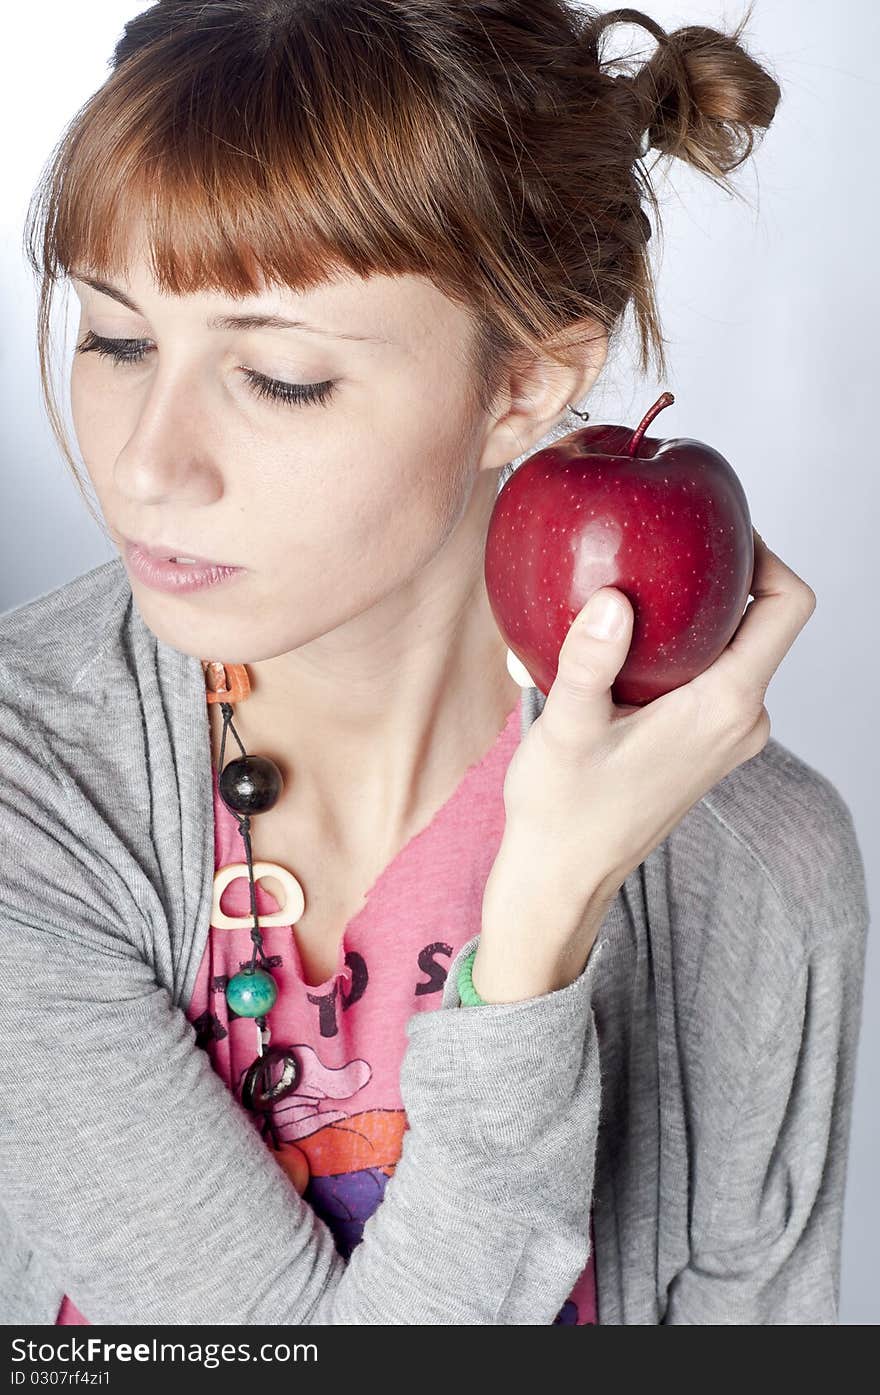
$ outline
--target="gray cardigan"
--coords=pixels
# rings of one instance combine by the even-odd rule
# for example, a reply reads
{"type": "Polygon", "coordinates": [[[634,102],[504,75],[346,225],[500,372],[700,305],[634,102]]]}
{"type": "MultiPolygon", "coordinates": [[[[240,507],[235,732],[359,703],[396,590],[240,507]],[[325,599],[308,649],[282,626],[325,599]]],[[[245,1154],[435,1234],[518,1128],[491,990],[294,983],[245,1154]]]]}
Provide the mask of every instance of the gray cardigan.
{"type": "MultiPolygon", "coordinates": [[[[0,955],[0,1321],[52,1324],[65,1290],[95,1324],[551,1324],[589,1256],[589,1209],[593,1210],[600,1324],[834,1324],[838,1319],[841,1221],[868,914],[863,864],[849,809],[832,783],[774,739],[702,798],[622,885],[581,977],[563,989],[525,1002],[460,1008],[456,973],[475,936],[451,962],[438,1009],[411,1016],[400,1087],[409,1127],[385,1195],[347,1263],[336,1251],[330,1231],[295,1191],[202,1049],[184,1013],[208,936],[214,866],[211,755],[201,662],[157,641],[136,610],[123,563],[116,558],[0,617],[0,955]]],[[[543,706],[539,690],[524,690],[522,732],[543,706]]]]}

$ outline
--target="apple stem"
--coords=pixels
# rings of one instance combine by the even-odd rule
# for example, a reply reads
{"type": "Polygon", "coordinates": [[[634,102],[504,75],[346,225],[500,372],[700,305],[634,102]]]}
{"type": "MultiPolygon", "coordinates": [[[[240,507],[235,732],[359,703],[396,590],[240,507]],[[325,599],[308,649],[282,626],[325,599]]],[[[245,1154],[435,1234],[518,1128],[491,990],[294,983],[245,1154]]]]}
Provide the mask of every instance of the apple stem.
{"type": "Polygon", "coordinates": [[[628,456],[634,456],[648,426],[661,410],[674,402],[674,395],[665,390],[648,411],[636,429],[632,437],[627,450],[628,456]]]}

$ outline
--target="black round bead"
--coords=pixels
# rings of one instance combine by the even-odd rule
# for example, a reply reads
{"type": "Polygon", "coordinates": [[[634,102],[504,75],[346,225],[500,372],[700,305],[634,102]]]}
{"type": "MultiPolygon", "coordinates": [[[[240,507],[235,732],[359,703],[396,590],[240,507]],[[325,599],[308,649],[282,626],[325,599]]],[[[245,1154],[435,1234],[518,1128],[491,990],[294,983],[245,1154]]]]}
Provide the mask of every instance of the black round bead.
{"type": "Polygon", "coordinates": [[[272,808],[276,804],[283,787],[282,775],[276,764],[268,757],[248,754],[228,761],[218,776],[218,790],[225,804],[233,812],[242,815],[255,815],[272,808]]]}

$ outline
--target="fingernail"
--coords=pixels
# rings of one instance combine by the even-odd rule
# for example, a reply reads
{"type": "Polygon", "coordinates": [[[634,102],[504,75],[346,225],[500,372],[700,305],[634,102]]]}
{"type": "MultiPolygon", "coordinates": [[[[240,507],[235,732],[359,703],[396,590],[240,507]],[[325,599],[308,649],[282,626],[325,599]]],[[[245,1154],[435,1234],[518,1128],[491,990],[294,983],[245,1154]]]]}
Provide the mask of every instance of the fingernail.
{"type": "Polygon", "coordinates": [[[613,596],[601,595],[594,598],[589,602],[582,627],[593,637],[605,640],[617,637],[622,630],[624,621],[623,608],[613,596]]]}

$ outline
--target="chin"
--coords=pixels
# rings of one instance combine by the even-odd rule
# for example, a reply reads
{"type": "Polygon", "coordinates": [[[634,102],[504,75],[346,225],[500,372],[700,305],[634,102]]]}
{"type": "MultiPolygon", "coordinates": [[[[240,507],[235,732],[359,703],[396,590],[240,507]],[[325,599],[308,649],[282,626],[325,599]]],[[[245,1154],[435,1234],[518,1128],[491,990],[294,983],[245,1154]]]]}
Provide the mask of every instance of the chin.
{"type": "Polygon", "coordinates": [[[143,622],[161,642],[183,654],[205,661],[217,661],[227,664],[251,665],[278,658],[322,636],[309,634],[302,637],[293,636],[261,644],[256,640],[252,630],[243,637],[238,627],[234,632],[222,619],[215,624],[208,620],[202,625],[153,622],[146,615],[143,622]]]}

